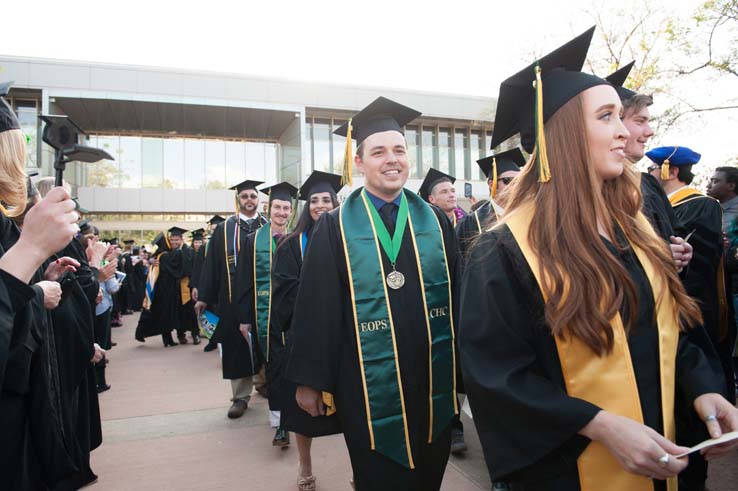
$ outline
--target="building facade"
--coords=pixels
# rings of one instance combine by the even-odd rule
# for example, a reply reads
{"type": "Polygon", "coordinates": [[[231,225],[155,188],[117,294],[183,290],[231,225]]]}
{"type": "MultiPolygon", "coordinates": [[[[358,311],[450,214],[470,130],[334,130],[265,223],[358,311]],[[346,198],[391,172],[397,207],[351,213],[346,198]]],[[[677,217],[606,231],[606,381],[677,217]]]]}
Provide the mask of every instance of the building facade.
{"type": "MultiPolygon", "coordinates": [[[[211,214],[231,214],[235,209],[234,193],[227,188],[247,178],[271,183],[286,180],[298,185],[314,170],[340,173],[345,139],[333,134],[333,130],[374,99],[381,95],[419,110],[424,114],[405,129],[411,167],[410,189],[417,189],[426,171],[432,167],[456,176],[458,196],[462,197],[465,183],[472,183],[474,196],[484,197],[488,190],[475,160],[488,155],[495,101],[491,98],[305,82],[238,75],[157,68],[0,56],[0,79],[15,81],[8,98],[17,112],[29,144],[28,168],[38,169],[41,175],[52,175],[53,153],[42,141],[38,114],[69,115],[89,135],[88,145],[105,149],[116,160],[85,164],[69,164],[65,176],[82,206],[90,210],[94,221],[108,235],[145,240],[161,230],[175,225],[188,229],[199,228],[211,214]]],[[[355,184],[362,184],[358,175],[355,184]]]]}

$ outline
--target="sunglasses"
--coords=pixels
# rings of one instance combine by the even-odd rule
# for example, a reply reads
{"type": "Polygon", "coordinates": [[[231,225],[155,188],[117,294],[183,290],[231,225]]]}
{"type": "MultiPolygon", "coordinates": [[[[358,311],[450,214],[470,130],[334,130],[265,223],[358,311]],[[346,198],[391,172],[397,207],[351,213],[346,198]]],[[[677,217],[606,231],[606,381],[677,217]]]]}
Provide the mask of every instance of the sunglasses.
{"type": "Polygon", "coordinates": [[[652,165],[647,168],[647,172],[650,173],[658,169],[660,167],[657,165],[652,165]]]}
{"type": "Polygon", "coordinates": [[[258,195],[256,194],[244,194],[240,196],[243,199],[251,199],[253,200],[258,199],[258,195]]]}
{"type": "Polygon", "coordinates": [[[499,179],[503,184],[508,185],[514,180],[514,177],[503,177],[499,179]]]}

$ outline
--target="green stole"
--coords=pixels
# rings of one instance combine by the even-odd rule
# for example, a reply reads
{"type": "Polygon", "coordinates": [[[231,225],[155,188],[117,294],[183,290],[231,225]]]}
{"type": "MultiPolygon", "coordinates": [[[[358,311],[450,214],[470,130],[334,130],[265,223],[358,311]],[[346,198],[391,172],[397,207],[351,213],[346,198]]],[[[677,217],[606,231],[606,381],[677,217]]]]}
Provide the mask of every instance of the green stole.
{"type": "MultiPolygon", "coordinates": [[[[361,187],[347,198],[340,209],[340,226],[348,270],[351,297],[371,448],[410,469],[414,469],[400,373],[401,369],[389,299],[377,230],[385,225],[373,216],[374,208],[361,187]]],[[[425,322],[428,332],[430,385],[428,397],[430,420],[428,444],[432,442],[444,429],[458,411],[456,398],[455,357],[450,281],[441,226],[433,210],[421,199],[411,192],[403,190],[401,212],[405,207],[420,278],[420,287],[424,301],[425,322]]],[[[418,288],[414,284],[403,288],[418,288]]]]}
{"type": "Polygon", "coordinates": [[[257,336],[265,359],[268,363],[269,351],[269,341],[271,298],[271,273],[274,245],[274,241],[271,230],[271,222],[266,226],[262,226],[255,232],[254,243],[254,285],[255,307],[255,325],[257,336]]]}

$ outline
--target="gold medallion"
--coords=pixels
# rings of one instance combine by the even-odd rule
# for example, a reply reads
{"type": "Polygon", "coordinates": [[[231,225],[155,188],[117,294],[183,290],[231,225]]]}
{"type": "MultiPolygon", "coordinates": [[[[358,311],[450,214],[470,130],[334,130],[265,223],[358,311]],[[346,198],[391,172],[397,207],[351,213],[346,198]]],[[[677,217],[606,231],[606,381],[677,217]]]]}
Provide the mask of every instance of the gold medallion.
{"type": "Polygon", "coordinates": [[[405,279],[404,275],[400,272],[394,270],[388,274],[386,278],[387,285],[392,289],[396,290],[402,288],[405,283],[405,279]]]}

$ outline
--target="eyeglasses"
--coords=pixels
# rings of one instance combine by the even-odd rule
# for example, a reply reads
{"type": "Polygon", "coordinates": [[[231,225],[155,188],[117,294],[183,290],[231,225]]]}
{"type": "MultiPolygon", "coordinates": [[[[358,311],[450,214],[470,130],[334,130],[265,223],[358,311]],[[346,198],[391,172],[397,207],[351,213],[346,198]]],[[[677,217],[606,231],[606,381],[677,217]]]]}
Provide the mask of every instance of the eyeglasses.
{"type": "Polygon", "coordinates": [[[514,180],[514,177],[503,177],[499,179],[503,184],[508,185],[514,180]]]}
{"type": "Polygon", "coordinates": [[[242,194],[241,197],[243,199],[249,199],[253,200],[258,199],[258,194],[242,194]]]}
{"type": "Polygon", "coordinates": [[[658,169],[659,167],[660,166],[653,164],[655,165],[652,165],[647,168],[647,172],[650,173],[658,169]]]}

